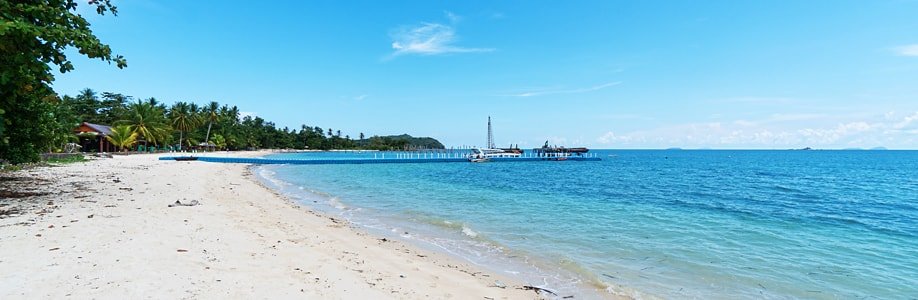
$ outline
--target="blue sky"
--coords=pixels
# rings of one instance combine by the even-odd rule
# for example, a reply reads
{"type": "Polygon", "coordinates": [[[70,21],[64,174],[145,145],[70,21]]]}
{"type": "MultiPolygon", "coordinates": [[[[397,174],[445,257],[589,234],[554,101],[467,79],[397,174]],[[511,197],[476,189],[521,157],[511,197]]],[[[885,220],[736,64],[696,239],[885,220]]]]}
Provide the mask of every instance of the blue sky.
{"type": "Polygon", "coordinates": [[[57,76],[56,91],[71,95],[86,87],[164,101],[222,102],[237,105],[241,110],[292,128],[304,124],[333,128],[351,136],[401,134],[436,137],[449,146],[485,144],[487,116],[493,117],[496,143],[536,147],[546,140],[559,144],[603,148],[840,148],[859,147],[918,148],[918,9],[918,1],[898,0],[852,1],[524,1],[274,1],[266,4],[250,1],[184,1],[118,1],[120,16],[89,16],[97,35],[129,60],[125,70],[72,55],[77,71],[57,76]]]}

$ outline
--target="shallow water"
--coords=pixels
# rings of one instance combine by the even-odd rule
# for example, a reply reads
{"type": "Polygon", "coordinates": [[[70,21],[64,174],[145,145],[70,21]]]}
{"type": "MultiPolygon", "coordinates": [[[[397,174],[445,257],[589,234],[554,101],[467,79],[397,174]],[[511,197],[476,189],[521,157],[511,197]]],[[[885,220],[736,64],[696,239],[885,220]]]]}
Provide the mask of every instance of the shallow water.
{"type": "MultiPolygon", "coordinates": [[[[301,199],[307,205],[344,216],[361,225],[418,240],[478,263],[522,276],[525,280],[570,294],[582,295],[585,286],[607,287],[611,291],[642,297],[685,298],[722,298],[913,299],[918,296],[918,151],[702,151],[598,150],[601,162],[544,162],[262,166],[258,170],[278,188],[301,199]]],[[[283,158],[372,157],[373,153],[303,153],[275,155],[283,158]]]]}

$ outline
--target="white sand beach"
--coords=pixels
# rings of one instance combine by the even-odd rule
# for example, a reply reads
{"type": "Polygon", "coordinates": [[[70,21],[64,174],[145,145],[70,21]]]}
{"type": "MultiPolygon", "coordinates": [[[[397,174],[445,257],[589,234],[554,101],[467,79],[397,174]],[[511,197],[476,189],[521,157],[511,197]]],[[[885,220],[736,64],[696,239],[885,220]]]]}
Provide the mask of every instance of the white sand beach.
{"type": "Polygon", "coordinates": [[[541,297],[533,291],[521,289],[524,283],[474,267],[452,257],[419,249],[399,241],[385,240],[367,234],[343,221],[321,215],[294,203],[258,184],[244,165],[195,162],[158,161],[158,155],[115,156],[87,162],[36,168],[3,174],[3,190],[38,193],[32,196],[2,199],[5,214],[0,220],[0,299],[125,299],[148,298],[168,299],[259,298],[358,299],[531,299],[541,297]],[[177,201],[186,204],[196,200],[200,205],[169,207],[177,201]]]}

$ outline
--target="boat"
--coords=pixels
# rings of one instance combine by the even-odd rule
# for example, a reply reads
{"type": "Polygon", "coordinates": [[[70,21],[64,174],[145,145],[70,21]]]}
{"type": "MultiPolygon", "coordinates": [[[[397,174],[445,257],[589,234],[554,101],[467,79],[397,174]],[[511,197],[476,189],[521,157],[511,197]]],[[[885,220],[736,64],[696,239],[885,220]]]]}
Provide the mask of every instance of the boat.
{"type": "Polygon", "coordinates": [[[538,157],[551,158],[565,158],[560,160],[564,160],[568,157],[575,156],[582,156],[590,150],[584,147],[567,148],[563,146],[550,146],[547,140],[544,145],[540,148],[536,148],[532,150],[534,155],[538,157]]]}
{"type": "Polygon", "coordinates": [[[475,148],[471,149],[472,153],[468,157],[469,160],[473,162],[485,162],[493,158],[517,158],[522,156],[523,152],[518,146],[514,147],[511,143],[511,147],[507,148],[497,148],[494,143],[493,138],[493,134],[490,115],[488,118],[488,133],[487,148],[475,148]]]}
{"type": "Polygon", "coordinates": [[[191,156],[190,156],[185,156],[181,157],[175,157],[174,160],[179,161],[195,161],[199,158],[191,156]]]}
{"type": "Polygon", "coordinates": [[[492,148],[473,148],[469,156],[469,160],[480,159],[503,158],[517,158],[521,157],[521,153],[517,152],[506,151],[502,149],[492,148]]]}

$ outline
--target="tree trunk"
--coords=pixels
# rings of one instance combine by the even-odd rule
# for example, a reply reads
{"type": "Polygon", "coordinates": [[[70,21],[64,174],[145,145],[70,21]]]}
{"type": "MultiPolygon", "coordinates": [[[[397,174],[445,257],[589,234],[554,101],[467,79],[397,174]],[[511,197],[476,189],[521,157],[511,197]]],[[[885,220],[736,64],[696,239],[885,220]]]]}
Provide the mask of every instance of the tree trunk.
{"type": "Polygon", "coordinates": [[[183,132],[181,129],[180,132],[179,146],[178,150],[179,152],[181,151],[183,147],[183,142],[182,144],[183,138],[183,132]]]}
{"type": "Polygon", "coordinates": [[[206,144],[209,144],[209,135],[211,131],[212,121],[208,123],[208,128],[205,141],[206,144]]]}

